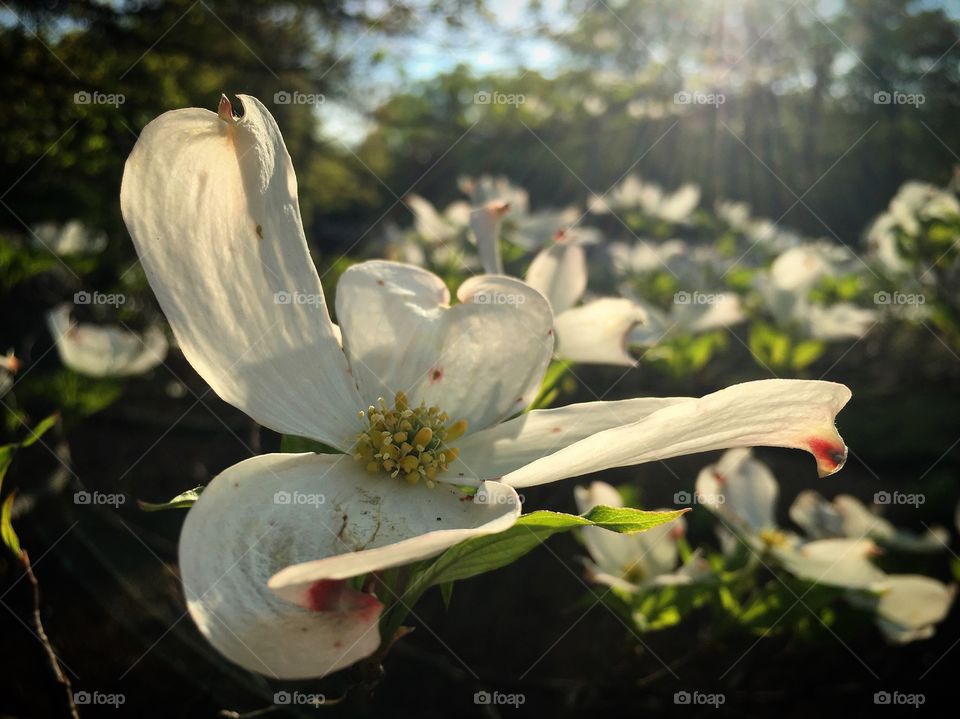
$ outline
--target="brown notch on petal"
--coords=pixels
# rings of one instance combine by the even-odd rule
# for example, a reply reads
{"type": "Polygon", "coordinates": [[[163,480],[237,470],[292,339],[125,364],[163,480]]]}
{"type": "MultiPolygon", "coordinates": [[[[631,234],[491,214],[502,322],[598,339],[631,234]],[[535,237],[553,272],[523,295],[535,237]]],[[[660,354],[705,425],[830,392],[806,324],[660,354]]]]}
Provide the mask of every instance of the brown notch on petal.
{"type": "Polygon", "coordinates": [[[817,461],[820,476],[824,477],[834,473],[840,469],[846,461],[847,453],[846,447],[841,444],[837,444],[823,439],[816,438],[808,441],[808,444],[817,461]]]}
{"type": "Polygon", "coordinates": [[[306,606],[309,610],[317,612],[358,612],[365,616],[371,616],[380,612],[384,605],[373,595],[353,589],[346,580],[321,579],[311,584],[306,591],[306,606]]]}

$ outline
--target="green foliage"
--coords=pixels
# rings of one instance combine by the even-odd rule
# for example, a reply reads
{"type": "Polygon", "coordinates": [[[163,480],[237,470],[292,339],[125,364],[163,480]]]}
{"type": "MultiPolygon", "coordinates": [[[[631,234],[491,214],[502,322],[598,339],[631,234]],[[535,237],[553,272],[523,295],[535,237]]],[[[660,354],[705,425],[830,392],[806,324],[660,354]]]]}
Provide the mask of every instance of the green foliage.
{"type": "Polygon", "coordinates": [[[141,500],[137,500],[137,504],[142,511],[153,512],[174,509],[189,509],[198,499],[204,488],[204,484],[186,491],[166,502],[158,503],[152,503],[141,500]]]}

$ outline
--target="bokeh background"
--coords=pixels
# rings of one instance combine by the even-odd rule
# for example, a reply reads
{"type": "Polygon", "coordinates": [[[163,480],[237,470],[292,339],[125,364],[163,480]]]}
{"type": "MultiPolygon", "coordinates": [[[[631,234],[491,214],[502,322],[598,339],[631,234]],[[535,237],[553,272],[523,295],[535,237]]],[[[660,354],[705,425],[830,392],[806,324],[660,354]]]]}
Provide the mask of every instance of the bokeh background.
{"type": "MultiPolygon", "coordinates": [[[[161,365],[135,378],[88,377],[62,365],[45,313],[82,291],[121,292],[129,300],[119,307],[75,306],[79,318],[140,331],[162,320],[119,215],[119,186],[124,162],[144,125],[165,110],[194,106],[214,109],[221,92],[253,94],[276,116],[297,170],[304,224],[328,297],[348,263],[383,254],[385,235],[415,225],[406,197],[419,194],[441,208],[463,197],[460,177],[497,174],[526,189],[532,208],[583,206],[633,173],[669,189],[695,182],[708,215],[723,201],[748,202],[754,216],[870,257],[869,228],[908,179],[949,187],[960,159],[960,4],[903,0],[637,0],[372,2],[7,0],[0,2],[0,61],[4,102],[0,118],[0,351],[12,350],[22,363],[13,391],[3,396],[5,442],[56,410],[61,422],[28,452],[20,452],[4,487],[18,489],[14,524],[34,560],[47,632],[76,688],[125,694],[124,708],[85,707],[82,715],[215,716],[222,710],[249,712],[270,704],[276,685],[226,664],[204,641],[185,614],[175,567],[180,512],[142,513],[134,500],[162,501],[207,481],[237,460],[279,447],[279,438],[218,399],[173,347],[161,365]],[[96,252],[56,253],[49,240],[74,220],[96,252]],[[127,498],[118,508],[77,505],[74,493],[94,490],[127,498]],[[722,94],[722,103],[683,102],[688,97],[722,94]]],[[[320,709],[271,707],[271,714],[489,716],[531,713],[571,716],[607,712],[674,713],[673,693],[683,688],[726,692],[723,714],[805,716],[826,706],[871,712],[876,690],[923,691],[928,709],[953,697],[960,623],[955,609],[930,640],[892,649],[870,628],[813,626],[810,632],[716,632],[707,614],[641,639],[602,604],[590,603],[574,538],[563,535],[508,569],[458,584],[449,610],[432,594],[417,611],[416,631],[397,645],[374,694],[320,709]],[[483,688],[525,693],[524,708],[476,706],[472,696],[483,688]]],[[[915,531],[938,523],[954,531],[949,549],[902,566],[949,581],[956,550],[960,366],[956,299],[956,228],[915,271],[936,267],[935,313],[915,321],[889,322],[830,346],[808,364],[771,369],[746,327],[722,329],[703,362],[642,361],[637,368],[585,367],[566,379],[556,403],[650,395],[699,395],[738,381],[780,374],[846,382],[855,395],[839,422],[852,456],[841,474],[819,482],[808,456],[777,450],[758,451],[781,481],[781,521],[795,493],[810,488],[869,499],[879,490],[923,493],[923,505],[888,507],[886,516],[915,531]]],[[[0,713],[12,716],[62,716],[61,698],[29,621],[32,597],[17,564],[6,554],[0,564],[3,682],[0,713]]],[[[604,473],[603,480],[635,486],[645,507],[669,506],[712,457],[695,457],[604,473]]],[[[527,507],[573,511],[572,480],[526,492],[527,507]]],[[[667,240],[675,230],[599,220],[609,238],[667,240]]],[[[688,517],[691,542],[714,542],[709,515],[699,507],[688,517]]],[[[722,232],[700,217],[699,242],[721,241],[722,232]]],[[[859,291],[898,289],[876,272],[859,291]]],[[[318,689],[335,697],[347,679],[333,677],[318,689]]],[[[691,716],[714,709],[684,707],[691,716]]]]}

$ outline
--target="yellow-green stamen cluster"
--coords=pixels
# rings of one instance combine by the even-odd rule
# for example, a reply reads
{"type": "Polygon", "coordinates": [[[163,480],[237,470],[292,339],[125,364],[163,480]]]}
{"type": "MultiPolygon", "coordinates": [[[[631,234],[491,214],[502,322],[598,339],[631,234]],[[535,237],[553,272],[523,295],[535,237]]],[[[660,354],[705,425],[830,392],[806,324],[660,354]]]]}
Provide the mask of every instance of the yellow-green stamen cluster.
{"type": "Polygon", "coordinates": [[[770,528],[765,528],[759,532],[759,537],[764,544],[769,547],[777,547],[787,544],[787,537],[785,533],[779,530],[770,528]]]}
{"type": "Polygon", "coordinates": [[[448,415],[435,406],[427,407],[423,401],[419,407],[409,408],[405,393],[397,392],[393,408],[387,406],[383,398],[378,399],[379,407],[369,406],[366,412],[361,411],[360,416],[367,419],[370,427],[358,436],[354,457],[365,464],[367,470],[372,473],[383,471],[395,478],[402,478],[413,485],[423,479],[428,487],[433,487],[435,477],[457,458],[459,451],[446,445],[462,436],[467,428],[467,421],[462,419],[447,426],[448,415]]]}

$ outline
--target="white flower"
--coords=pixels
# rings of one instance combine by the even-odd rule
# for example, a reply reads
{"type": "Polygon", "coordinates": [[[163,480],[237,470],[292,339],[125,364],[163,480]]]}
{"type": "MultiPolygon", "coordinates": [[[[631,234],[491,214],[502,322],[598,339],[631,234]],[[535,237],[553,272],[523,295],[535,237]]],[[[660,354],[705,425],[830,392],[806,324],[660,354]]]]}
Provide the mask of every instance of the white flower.
{"type": "MultiPolygon", "coordinates": [[[[775,520],[778,485],[766,465],[753,458],[748,450],[734,449],[725,453],[719,462],[704,469],[696,481],[697,498],[724,520],[724,525],[757,554],[766,547],[770,557],[795,576],[814,583],[846,589],[845,598],[852,604],[874,613],[877,625],[891,642],[903,643],[932,636],[936,624],[945,617],[956,590],[930,578],[917,575],[887,575],[872,563],[871,558],[880,552],[871,539],[875,526],[859,516],[837,513],[837,508],[803,494],[791,509],[791,518],[806,529],[812,526],[814,537],[828,537],[806,541],[778,529],[775,520]]],[[[726,532],[725,549],[733,550],[733,538],[726,532]]],[[[841,507],[851,508],[850,502],[840,502],[841,507]]],[[[891,536],[882,531],[884,540],[891,536]]]]}
{"type": "Polygon", "coordinates": [[[592,197],[588,205],[589,211],[595,214],[606,214],[619,210],[637,208],[652,217],[676,224],[687,222],[699,203],[700,197],[700,189],[696,184],[686,183],[671,193],[664,193],[661,187],[653,183],[644,182],[634,175],[629,175],[616,187],[605,195],[592,197]]]}
{"type": "Polygon", "coordinates": [[[101,252],[107,246],[107,236],[101,232],[97,233],[90,230],[79,220],[71,220],[61,225],[51,221],[40,223],[32,228],[31,233],[33,244],[48,250],[59,256],[101,252]]]}
{"type": "Polygon", "coordinates": [[[877,323],[877,310],[861,308],[849,302],[839,302],[826,306],[812,302],[808,295],[821,279],[836,274],[850,255],[844,248],[831,248],[813,244],[791,248],[776,258],[766,273],[759,275],[756,281],[757,289],[773,316],[780,325],[796,328],[802,336],[825,340],[834,340],[862,337],[877,323]]]}
{"type": "Polygon", "coordinates": [[[949,533],[943,527],[931,527],[921,535],[897,528],[888,520],[872,512],[858,499],[849,495],[839,495],[830,503],[814,490],[807,490],[799,494],[789,509],[790,517],[809,536],[816,538],[867,537],[888,548],[911,552],[931,552],[945,549],[949,540],[949,533]]]}
{"type": "Polygon", "coordinates": [[[47,312],[47,323],[61,360],[66,367],[81,374],[98,378],[131,376],[145,373],[162,363],[168,350],[168,341],[161,327],[151,326],[141,335],[117,326],[105,326],[74,322],[71,318],[71,305],[64,303],[47,312]]]}
{"type": "Polygon", "coordinates": [[[433,246],[455,241],[465,230],[469,223],[470,205],[462,201],[457,201],[450,204],[441,215],[429,201],[417,194],[411,194],[404,197],[404,202],[414,214],[415,222],[415,228],[419,236],[429,245],[433,246]]]}
{"type": "Polygon", "coordinates": [[[379,260],[353,266],[340,277],[335,302],[343,346],[338,340],[302,230],[294,169],[274,119],[257,99],[241,95],[241,118],[224,96],[217,113],[195,108],[166,113],[145,127],[126,165],[121,192],[122,213],[152,286],[186,358],[219,396],[274,431],[315,439],[345,454],[268,454],[243,461],[216,476],[187,515],[180,541],[180,566],[190,613],[206,637],[227,657],[250,670],[287,678],[320,676],[369,656],[378,646],[379,601],[345,583],[348,578],[430,557],[469,537],[507,530],[521,513],[515,487],[530,486],[610,468],[722,447],[761,444],[802,448],[814,454],[821,475],[831,474],[843,464],[847,453],[833,420],[851,395],[845,386],[827,382],[772,380],[737,385],[700,398],[639,399],[589,403],[517,415],[536,395],[553,351],[552,316],[548,302],[525,282],[502,276],[476,276],[462,283],[454,305],[442,280],[423,269],[379,260]],[[472,501],[462,485],[481,487],[472,501]]]}
{"type": "MultiPolygon", "coordinates": [[[[704,561],[696,555],[678,569],[679,554],[677,542],[684,532],[684,521],[682,517],[647,531],[630,535],[611,532],[598,527],[583,527],[581,536],[591,558],[585,561],[588,577],[591,581],[630,593],[657,586],[688,584],[710,572],[704,561]]],[[[623,503],[620,493],[609,484],[597,481],[586,487],[575,487],[575,498],[579,513],[585,513],[597,506],[622,507],[623,503]]]]}

